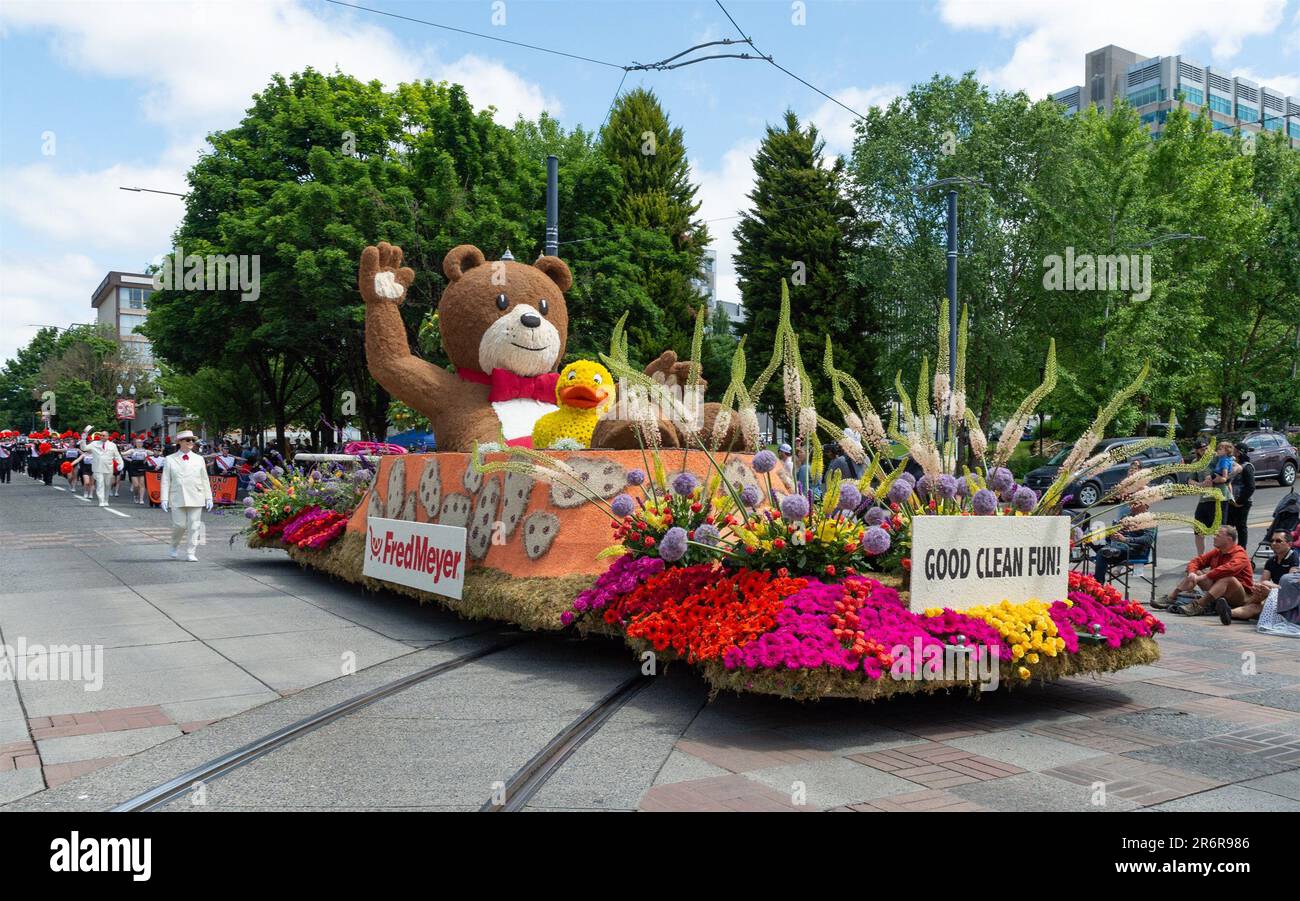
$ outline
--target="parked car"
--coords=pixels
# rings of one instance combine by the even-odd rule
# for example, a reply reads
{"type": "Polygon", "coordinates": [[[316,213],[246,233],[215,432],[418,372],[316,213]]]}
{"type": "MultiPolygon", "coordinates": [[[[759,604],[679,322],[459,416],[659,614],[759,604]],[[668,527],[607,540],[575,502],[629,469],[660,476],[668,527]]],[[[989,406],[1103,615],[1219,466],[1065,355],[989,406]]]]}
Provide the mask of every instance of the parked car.
{"type": "Polygon", "coordinates": [[[1229,440],[1236,444],[1245,444],[1249,458],[1254,465],[1257,479],[1276,479],[1281,486],[1288,487],[1293,484],[1300,469],[1300,452],[1281,433],[1270,430],[1249,430],[1225,434],[1221,440],[1229,440]]]}
{"type": "MultiPolygon", "coordinates": [[[[1142,452],[1134,457],[1109,467],[1081,482],[1071,483],[1066,489],[1067,507],[1089,508],[1095,505],[1126,476],[1132,459],[1140,459],[1145,469],[1172,463],[1179,464],[1184,461],[1176,443],[1169,442],[1142,452]]],[[[1056,454],[1044,465],[1029,472],[1025,480],[1026,485],[1040,493],[1052,484],[1057,477],[1060,466],[1070,454],[1073,446],[1068,446],[1056,454]]],[[[1098,454],[1120,445],[1130,444],[1147,439],[1136,437],[1102,439],[1092,453],[1098,454]]],[[[1186,478],[1176,474],[1169,474],[1151,483],[1183,482],[1186,478]]]]}

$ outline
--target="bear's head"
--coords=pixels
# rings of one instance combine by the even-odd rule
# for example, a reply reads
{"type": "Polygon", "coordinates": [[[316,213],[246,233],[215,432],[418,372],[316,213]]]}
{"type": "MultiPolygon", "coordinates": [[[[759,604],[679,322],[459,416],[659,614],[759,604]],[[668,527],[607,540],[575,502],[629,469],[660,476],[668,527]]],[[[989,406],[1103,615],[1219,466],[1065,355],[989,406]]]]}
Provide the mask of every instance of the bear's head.
{"type": "Polygon", "coordinates": [[[552,372],[566,349],[568,318],[564,294],[573,282],[568,266],[557,257],[542,256],[532,266],[508,259],[487,263],[481,251],[470,244],[454,247],[444,258],[443,269],[449,283],[440,300],[438,309],[443,348],[456,367],[488,374],[497,367],[525,377],[552,372]]]}

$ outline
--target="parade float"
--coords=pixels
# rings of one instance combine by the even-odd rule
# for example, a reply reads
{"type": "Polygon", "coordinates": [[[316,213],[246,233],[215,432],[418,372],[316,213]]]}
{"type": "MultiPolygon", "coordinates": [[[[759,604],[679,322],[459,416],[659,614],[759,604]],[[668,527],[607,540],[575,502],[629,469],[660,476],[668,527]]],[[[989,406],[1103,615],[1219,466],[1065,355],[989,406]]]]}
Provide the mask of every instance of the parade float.
{"type": "MultiPolygon", "coordinates": [[[[950,361],[947,307],[940,316],[935,375],[924,361],[913,392],[896,379],[898,401],[887,427],[851,373],[837,369],[829,341],[822,363],[836,410],[817,410],[785,296],[771,361],[751,382],[739,349],[721,403],[704,405],[698,361],[704,315],[698,319],[691,362],[667,353],[643,369],[630,360],[622,319],[600,361],[578,361],[557,372],[567,336],[568,267],[555,257],[488,263],[476,248],[459,246],[443,262],[449,284],[439,303],[444,346],[455,373],[411,356],[397,307],[414,277],[397,248],[381,245],[364,253],[358,280],[367,311],[367,357],[372,374],[389,392],[429,418],[441,449],[438,453],[382,455],[258,473],[245,510],[249,546],[282,549],[301,564],[371,589],[387,589],[473,617],[505,621],[533,629],[619,636],[639,655],[690,663],[713,687],[797,697],[879,698],[902,692],[1006,687],[1153,662],[1163,624],[1136,602],[1068,567],[1070,550],[1083,537],[1063,512],[1068,485],[1169,439],[1154,438],[1093,453],[1109,422],[1146,379],[1146,368],[1106,406],[1078,440],[1054,483],[1041,493],[1017,484],[1006,466],[1037,405],[1056,385],[1055,347],[1049,347],[1043,382],[1017,409],[993,448],[965,403],[965,314],[950,361]],[[759,440],[756,400],[779,377],[796,446],[809,447],[807,469],[791,473],[759,440]],[[824,469],[822,440],[836,444],[864,475],[853,480],[824,469]]],[[[1206,530],[1188,517],[1148,509],[1165,498],[1206,491],[1169,478],[1205,467],[1204,460],[1142,470],[1117,485],[1107,500],[1124,500],[1138,511],[1089,539],[1171,520],[1206,530]]]]}

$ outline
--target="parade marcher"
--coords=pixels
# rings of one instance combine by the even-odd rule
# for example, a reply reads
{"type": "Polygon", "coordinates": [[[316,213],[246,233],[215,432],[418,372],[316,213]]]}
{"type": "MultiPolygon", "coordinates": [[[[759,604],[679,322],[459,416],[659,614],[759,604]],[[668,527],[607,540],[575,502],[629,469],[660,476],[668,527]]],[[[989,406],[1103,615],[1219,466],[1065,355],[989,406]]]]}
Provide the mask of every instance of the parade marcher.
{"type": "Polygon", "coordinates": [[[84,440],[91,430],[91,426],[87,426],[83,433],[83,439],[80,445],[82,451],[90,454],[96,493],[99,507],[109,507],[108,496],[109,488],[115,474],[124,464],[116,443],[110,441],[104,432],[95,432],[89,443],[84,440]]]}
{"type": "Polygon", "coordinates": [[[170,512],[173,526],[170,556],[177,559],[182,538],[187,540],[187,561],[198,561],[195,553],[201,530],[201,514],[204,509],[211,510],[213,499],[206,466],[202,457],[194,449],[197,442],[192,432],[185,429],[175,437],[180,450],[168,456],[162,473],[160,502],[164,512],[170,512]]]}
{"type": "Polygon", "coordinates": [[[59,454],[48,440],[44,440],[38,446],[39,455],[37,462],[35,477],[41,480],[47,487],[52,485],[53,477],[59,461],[59,454]]]}
{"type": "Polygon", "coordinates": [[[0,483],[10,483],[11,468],[10,470],[12,453],[9,442],[0,442],[0,483]]]}
{"type": "Polygon", "coordinates": [[[146,463],[149,453],[144,447],[144,440],[138,437],[132,440],[132,446],[124,454],[126,473],[130,480],[133,502],[137,504],[146,504],[146,486],[145,479],[146,463]]]}

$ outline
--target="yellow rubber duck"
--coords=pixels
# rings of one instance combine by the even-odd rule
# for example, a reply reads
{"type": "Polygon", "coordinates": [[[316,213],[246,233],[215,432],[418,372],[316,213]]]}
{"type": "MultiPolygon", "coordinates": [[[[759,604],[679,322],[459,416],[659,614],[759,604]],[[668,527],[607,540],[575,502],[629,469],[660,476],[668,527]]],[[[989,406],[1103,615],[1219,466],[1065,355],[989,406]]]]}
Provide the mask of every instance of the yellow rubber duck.
{"type": "Polygon", "coordinates": [[[533,447],[537,449],[548,449],[562,439],[571,439],[584,448],[589,448],[598,419],[614,404],[614,386],[612,376],[605,367],[595,361],[579,360],[568,365],[561,372],[556,388],[556,401],[560,409],[542,416],[535,424],[532,435],[533,447]]]}

